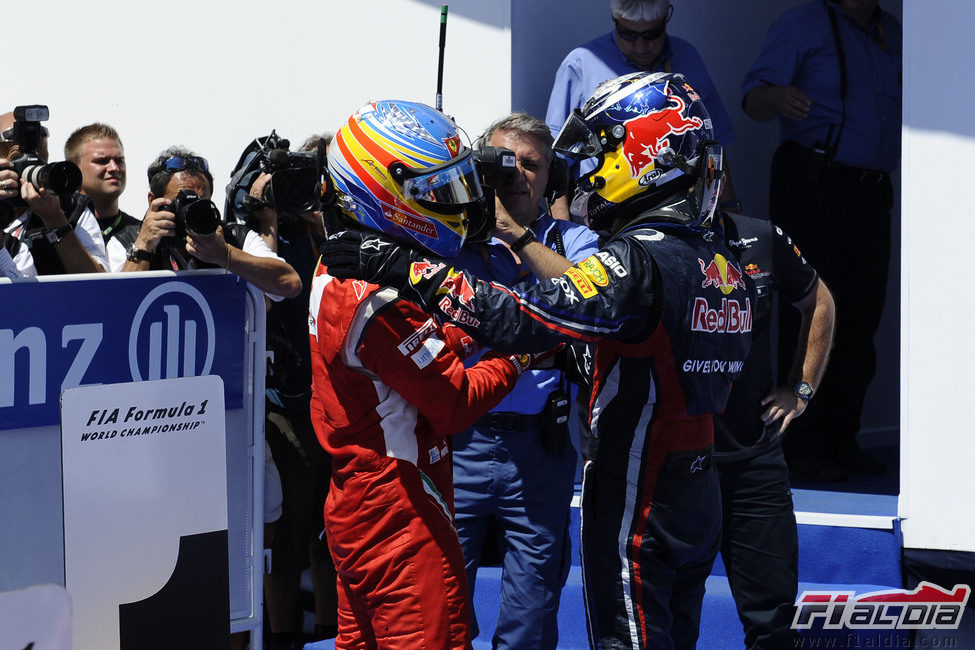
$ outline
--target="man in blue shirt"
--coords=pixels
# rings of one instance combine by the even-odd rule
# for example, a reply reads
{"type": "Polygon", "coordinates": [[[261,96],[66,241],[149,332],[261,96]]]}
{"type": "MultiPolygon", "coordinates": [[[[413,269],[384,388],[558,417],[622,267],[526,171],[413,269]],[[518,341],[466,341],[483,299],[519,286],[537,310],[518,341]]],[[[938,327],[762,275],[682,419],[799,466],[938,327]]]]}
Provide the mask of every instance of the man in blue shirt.
{"type": "MultiPolygon", "coordinates": [[[[856,442],[865,393],[874,373],[876,355],[873,342],[884,304],[890,252],[890,215],[893,193],[889,174],[899,161],[901,118],[901,26],[891,15],[879,9],[877,0],[812,0],[785,13],[771,26],[760,54],[748,72],[742,90],[744,111],[760,122],[778,118],[783,141],[772,160],[769,214],[773,222],[788,232],[834,293],[837,327],[830,365],[805,416],[794,424],[784,443],[793,479],[843,481],[848,473],[884,473],[886,465],[864,453],[856,442]]],[[[790,360],[800,326],[793,309],[780,309],[780,375],[790,360]]]]}
{"type": "MultiPolygon", "coordinates": [[[[498,534],[504,553],[500,610],[494,634],[495,647],[547,649],[557,647],[557,615],[560,593],[570,565],[569,508],[573,492],[576,454],[564,431],[546,430],[545,408],[551,394],[567,384],[560,370],[533,370],[525,372],[514,389],[494,410],[468,430],[453,437],[456,526],[464,553],[471,594],[483,548],[495,545],[489,535],[498,534]]],[[[560,275],[561,265],[548,271],[544,257],[539,265],[527,266],[518,256],[521,248],[536,239],[551,248],[556,265],[563,263],[557,252],[576,262],[598,252],[597,235],[586,227],[551,217],[543,201],[552,198],[557,181],[549,173],[554,156],[551,134],[543,121],[524,113],[512,113],[491,125],[481,140],[482,144],[511,149],[516,155],[516,172],[497,183],[497,226],[494,239],[484,244],[468,244],[451,263],[487,281],[497,281],[508,285],[560,275]],[[529,228],[534,237],[513,237],[511,229],[529,228]]]]}
{"type": "MultiPolygon", "coordinates": [[[[674,7],[665,0],[610,0],[610,7],[615,29],[570,51],[557,71],[547,109],[546,122],[554,135],[558,134],[567,118],[575,108],[580,110],[598,85],[604,81],[639,71],[678,73],[683,75],[701,98],[712,120],[714,137],[727,148],[736,138],[731,122],[699,52],[690,42],[667,34],[667,25],[674,7]]],[[[726,175],[721,197],[722,202],[735,200],[730,176],[726,175]]],[[[590,171],[592,163],[588,161],[572,173],[577,178],[590,171]]]]}

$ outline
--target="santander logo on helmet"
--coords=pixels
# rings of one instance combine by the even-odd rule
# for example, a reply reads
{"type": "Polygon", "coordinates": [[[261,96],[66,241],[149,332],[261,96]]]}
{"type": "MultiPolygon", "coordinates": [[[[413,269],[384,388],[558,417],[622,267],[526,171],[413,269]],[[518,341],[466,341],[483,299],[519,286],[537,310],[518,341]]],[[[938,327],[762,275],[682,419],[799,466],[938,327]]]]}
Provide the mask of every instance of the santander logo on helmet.
{"type": "Polygon", "coordinates": [[[683,115],[686,105],[681,97],[669,94],[667,106],[660,109],[624,122],[628,134],[620,148],[629,165],[632,178],[639,178],[646,168],[651,166],[663,150],[670,147],[669,135],[679,135],[691,130],[700,128],[705,124],[700,117],[685,118],[683,115]]]}

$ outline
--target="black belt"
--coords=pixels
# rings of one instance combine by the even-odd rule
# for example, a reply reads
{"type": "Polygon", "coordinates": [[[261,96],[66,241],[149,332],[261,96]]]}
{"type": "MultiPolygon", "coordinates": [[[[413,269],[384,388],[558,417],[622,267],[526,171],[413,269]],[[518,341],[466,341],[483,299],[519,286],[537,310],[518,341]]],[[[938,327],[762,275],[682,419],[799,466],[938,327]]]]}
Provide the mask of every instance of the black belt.
{"type": "Polygon", "coordinates": [[[523,414],[511,412],[491,412],[477,421],[475,425],[484,428],[488,428],[493,431],[503,433],[526,430],[540,430],[543,423],[543,418],[542,414],[523,414]]]}
{"type": "MultiPolygon", "coordinates": [[[[825,166],[825,170],[836,176],[857,184],[866,185],[876,185],[889,178],[889,173],[884,171],[854,167],[835,161],[829,161],[825,166]]],[[[793,140],[787,140],[781,145],[781,149],[785,152],[807,161],[813,162],[817,156],[825,155],[803,146],[793,140]]]]}

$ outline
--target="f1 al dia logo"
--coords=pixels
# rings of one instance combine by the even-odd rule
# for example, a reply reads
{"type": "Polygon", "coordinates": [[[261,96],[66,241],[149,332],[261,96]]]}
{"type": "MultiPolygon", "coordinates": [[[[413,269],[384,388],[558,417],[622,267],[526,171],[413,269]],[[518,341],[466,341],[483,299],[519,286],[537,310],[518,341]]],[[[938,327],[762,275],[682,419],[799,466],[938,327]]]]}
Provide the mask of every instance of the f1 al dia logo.
{"type": "Polygon", "coordinates": [[[894,629],[958,629],[971,591],[969,585],[956,585],[950,591],[932,583],[921,582],[917,588],[911,591],[895,589],[872,592],[859,595],[846,591],[803,591],[796,602],[796,612],[792,625],[792,629],[811,629],[818,623],[825,629],[838,629],[842,628],[869,630],[894,629]]]}
{"type": "Polygon", "coordinates": [[[134,381],[153,380],[205,375],[210,374],[215,354],[215,328],[213,314],[203,294],[194,287],[177,281],[162,284],[150,291],[142,301],[134,316],[129,335],[128,354],[131,376],[134,381]]]}

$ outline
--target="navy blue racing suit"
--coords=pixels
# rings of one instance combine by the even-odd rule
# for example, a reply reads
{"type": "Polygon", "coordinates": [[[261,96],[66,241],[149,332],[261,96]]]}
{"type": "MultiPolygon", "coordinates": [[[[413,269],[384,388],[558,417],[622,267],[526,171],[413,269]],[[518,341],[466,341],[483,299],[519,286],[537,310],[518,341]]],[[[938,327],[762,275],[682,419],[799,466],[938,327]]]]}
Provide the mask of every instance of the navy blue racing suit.
{"type": "Polygon", "coordinates": [[[721,501],[712,455],[714,433],[712,414],[720,412],[748,351],[754,304],[754,286],[722,242],[711,232],[666,225],[637,224],[624,229],[595,254],[554,279],[511,288],[458,274],[442,265],[423,262],[412,264],[413,285],[423,278],[434,283],[440,314],[470,332],[484,345],[508,352],[540,351],[567,339],[597,342],[590,416],[593,450],[583,478],[582,529],[583,573],[590,641],[594,648],[695,647],[705,583],[718,548],[721,524],[721,501]]]}

